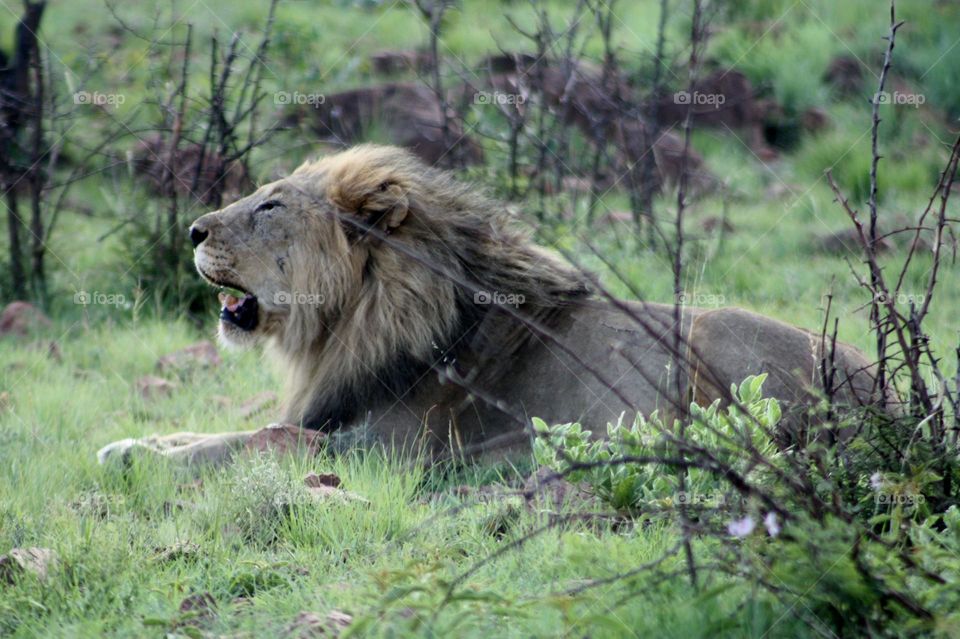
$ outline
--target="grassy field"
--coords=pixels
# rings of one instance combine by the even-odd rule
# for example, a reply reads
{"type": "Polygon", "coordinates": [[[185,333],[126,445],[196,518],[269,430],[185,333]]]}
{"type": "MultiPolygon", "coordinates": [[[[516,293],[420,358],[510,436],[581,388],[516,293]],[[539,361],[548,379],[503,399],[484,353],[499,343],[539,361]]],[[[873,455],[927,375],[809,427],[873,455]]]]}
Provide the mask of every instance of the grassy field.
{"type": "MultiPolygon", "coordinates": [[[[731,635],[794,636],[804,628],[769,598],[740,584],[696,594],[682,578],[651,585],[636,580],[574,596],[566,592],[631,565],[654,560],[676,543],[675,530],[657,524],[629,531],[577,524],[546,531],[519,549],[485,565],[482,560],[516,537],[542,526],[555,507],[540,502],[529,509],[513,490],[529,468],[505,467],[429,473],[379,454],[310,458],[255,458],[223,471],[189,473],[147,457],[127,468],[97,466],[93,452],[103,442],[150,432],[232,429],[257,426],[257,419],[241,420],[216,397],[244,398],[274,386],[254,355],[230,356],[222,368],[185,373],[181,389],[169,397],[145,400],[131,390],[130,379],[153,370],[156,354],[194,340],[196,331],[176,322],[163,325],[150,321],[123,329],[74,327],[75,335],[45,334],[63,344],[62,361],[52,361],[42,349],[5,349],[2,362],[12,394],[3,429],[2,544],[9,547],[38,546],[55,548],[59,563],[46,582],[24,580],[3,590],[0,631],[18,636],[184,635],[259,636],[288,630],[301,611],[351,613],[363,636],[455,636],[664,635],[677,637],[731,635]],[[300,478],[310,471],[337,473],[346,487],[368,499],[370,504],[304,503],[283,516],[269,518],[271,499],[295,493],[300,478]],[[209,594],[213,613],[207,616],[181,608],[189,596],[209,594]],[[499,485],[504,493],[489,504],[461,486],[499,485]],[[442,605],[452,578],[468,573],[465,591],[442,605]],[[622,599],[635,589],[643,592],[643,608],[622,599]]],[[[666,563],[683,571],[679,556],[666,563]]]]}
{"type": "MultiPolygon", "coordinates": [[[[59,561],[46,580],[28,579],[0,587],[0,636],[298,636],[297,615],[341,611],[354,617],[349,631],[362,636],[556,636],[783,637],[813,634],[819,608],[806,594],[845,563],[770,577],[791,581],[783,600],[739,580],[718,577],[698,592],[683,578],[683,557],[674,554],[664,565],[678,576],[655,584],[633,579],[574,592],[578,587],[658,557],[676,545],[677,530],[657,522],[618,529],[581,523],[552,528],[490,561],[491,554],[545,523],[551,507],[527,504],[514,491],[535,465],[426,471],[378,453],[312,458],[254,458],[227,469],[194,474],[145,458],[126,469],[98,466],[94,453],[109,441],[155,433],[252,429],[273,420],[271,410],[243,419],[239,406],[259,392],[278,389],[279,377],[254,353],[224,352],[221,366],[179,371],[172,394],[143,398],[134,380],[155,373],[157,358],[214,334],[215,314],[182,313],[141,283],[144,254],[128,232],[110,233],[123,218],[149,204],[149,196],[136,185],[103,176],[78,184],[50,242],[50,324],[26,339],[0,338],[0,555],[14,547],[54,548],[59,561]],[[313,503],[302,498],[301,478],[309,471],[334,473],[370,503],[313,503]],[[82,306],[73,302],[78,290],[123,296],[118,304],[82,306]],[[502,493],[489,502],[462,486],[496,485],[502,493]]],[[[838,97],[821,81],[828,64],[838,54],[855,55],[876,72],[888,21],[885,7],[872,0],[737,3],[710,42],[709,55],[716,65],[735,65],[794,115],[813,105],[824,109],[832,124],[768,161],[761,161],[734,131],[698,130],[692,142],[731,195],[705,197],[691,205],[685,286],[694,304],[743,306],[818,331],[823,320],[824,296],[831,292],[840,338],[871,352],[868,298],[850,272],[866,272],[857,254],[833,255],[817,250],[817,237],[850,226],[822,174],[830,167],[855,206],[864,209],[870,157],[869,96],[838,97]],[[734,229],[722,238],[700,231],[700,221],[726,211],[734,229]]],[[[960,111],[954,48],[960,10],[929,0],[902,7],[907,24],[897,48],[902,78],[928,98],[925,107],[890,106],[884,117],[881,216],[914,220],[926,204],[948,155],[953,121],[960,111]]],[[[267,91],[331,91],[371,81],[367,55],[382,48],[403,49],[422,44],[427,30],[407,7],[375,2],[290,2],[278,8],[276,41],[265,78],[267,91]]],[[[115,114],[134,123],[145,117],[138,109],[154,89],[156,63],[143,42],[127,34],[111,53],[104,44],[113,20],[101,0],[51,4],[41,35],[69,76],[78,77],[91,54],[107,61],[87,86],[128,96],[115,114]]],[[[583,247],[586,237],[647,300],[671,302],[674,287],[665,255],[638,249],[625,222],[586,227],[580,208],[572,220],[551,224],[541,239],[575,253],[621,296],[630,289],[583,247]]],[[[532,19],[525,3],[467,0],[450,17],[443,43],[450,55],[473,61],[512,40],[507,14],[526,25],[532,19]]],[[[209,0],[175,5],[197,40],[239,29],[252,44],[265,19],[266,4],[209,0]]],[[[656,36],[656,0],[620,2],[616,37],[625,64],[645,65],[656,36]]],[[[946,263],[927,329],[954,373],[960,267],[946,263]]],[[[317,150],[313,140],[285,131],[256,153],[257,178],[265,182],[317,150]]],[[[171,5],[123,3],[116,11],[133,27],[147,30],[171,5]]],[[[907,276],[904,295],[922,296],[930,272],[931,256],[919,255],[907,276]]],[[[680,57],[688,19],[680,8],[669,24],[669,48],[680,57]]],[[[16,8],[0,5],[0,47],[8,49],[16,8]]],[[[616,191],[603,197],[603,211],[627,210],[627,196],[616,191]]],[[[905,253],[899,249],[882,258],[894,273],[905,253]]],[[[561,23],[572,2],[547,2],[561,23]]],[[[669,217],[675,196],[667,193],[657,205],[669,217]]],[[[597,55],[601,45],[592,37],[585,51],[597,55]]],[[[709,541],[698,541],[693,550],[706,553],[709,541]]]]}
{"type": "Polygon", "coordinates": [[[454,476],[423,472],[380,455],[284,460],[260,459],[196,477],[147,459],[125,472],[98,466],[93,452],[101,443],[126,436],[177,429],[229,429],[256,425],[256,419],[244,422],[211,398],[221,394],[238,399],[273,386],[254,356],[231,357],[220,370],[193,372],[172,397],[145,402],[130,390],[130,379],[152,369],[155,352],[185,344],[197,335],[184,325],[147,323],[118,331],[110,328],[76,329],[83,340],[62,335],[63,362],[51,362],[44,352],[5,348],[1,367],[11,376],[12,406],[4,414],[0,527],[3,546],[53,546],[60,561],[48,584],[30,580],[4,589],[0,604],[0,632],[23,636],[162,636],[167,632],[190,634],[194,622],[208,637],[251,630],[256,637],[280,632],[304,609],[321,615],[335,609],[354,614],[372,636],[423,634],[431,636],[553,636],[567,634],[651,634],[670,627],[670,636],[713,636],[720,632],[770,628],[789,636],[797,626],[761,599],[742,609],[743,589],[699,600],[681,579],[655,587],[647,601],[663,603],[653,610],[615,603],[626,591],[622,586],[572,598],[562,592],[635,563],[651,560],[675,542],[672,530],[652,527],[629,533],[596,530],[579,524],[545,533],[518,550],[482,567],[467,578],[468,593],[440,608],[448,582],[521,532],[543,525],[541,509],[527,510],[518,496],[503,497],[488,505],[450,491],[454,485],[491,482],[515,486],[521,469],[473,470],[454,476]],[[309,471],[338,473],[347,488],[367,498],[370,504],[306,504],[275,521],[261,515],[262,507],[309,471]],[[179,609],[186,596],[210,593],[217,613],[206,621],[179,609]],[[196,549],[170,558],[163,553],[179,544],[196,549]]]}

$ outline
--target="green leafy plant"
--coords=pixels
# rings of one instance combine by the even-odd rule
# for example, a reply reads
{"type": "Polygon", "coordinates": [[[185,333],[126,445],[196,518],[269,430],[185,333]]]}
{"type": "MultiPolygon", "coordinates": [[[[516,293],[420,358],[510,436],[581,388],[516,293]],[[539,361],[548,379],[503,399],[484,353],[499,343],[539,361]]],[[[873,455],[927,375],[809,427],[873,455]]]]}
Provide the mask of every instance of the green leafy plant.
{"type": "MultiPolygon", "coordinates": [[[[686,481],[686,491],[681,495],[675,467],[655,460],[675,457],[671,439],[680,429],[677,421],[668,427],[655,411],[648,419],[639,414],[628,426],[622,419],[607,426],[607,438],[595,438],[592,431],[577,422],[550,426],[540,419],[533,418],[536,435],[533,447],[536,461],[575,482],[586,482],[594,494],[613,509],[626,514],[636,514],[651,505],[669,505],[691,497],[699,499],[718,494],[723,488],[716,475],[707,469],[691,468],[686,481]],[[628,463],[638,459],[648,459],[651,463],[628,463]]],[[[760,457],[775,464],[782,453],[772,438],[781,416],[781,409],[777,400],[762,397],[762,386],[767,375],[750,376],[731,391],[737,402],[721,410],[719,399],[706,408],[693,404],[690,409],[690,422],[683,437],[695,445],[715,452],[718,459],[749,480],[763,482],[765,470],[752,464],[751,457],[741,454],[744,449],[756,451],[760,457]]]]}

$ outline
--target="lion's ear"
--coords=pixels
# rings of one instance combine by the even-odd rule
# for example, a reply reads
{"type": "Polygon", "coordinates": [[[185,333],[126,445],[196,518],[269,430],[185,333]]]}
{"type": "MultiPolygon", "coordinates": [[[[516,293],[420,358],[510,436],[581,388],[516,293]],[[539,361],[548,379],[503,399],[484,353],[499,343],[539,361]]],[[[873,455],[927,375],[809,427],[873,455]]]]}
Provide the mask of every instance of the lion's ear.
{"type": "Polygon", "coordinates": [[[330,200],[346,213],[355,216],[355,221],[360,224],[351,224],[349,219],[346,224],[349,235],[365,236],[364,227],[375,228],[388,234],[401,225],[406,218],[409,210],[409,202],[406,189],[394,179],[385,178],[378,180],[361,179],[354,181],[342,181],[334,186],[329,193],[330,200]]]}
{"type": "Polygon", "coordinates": [[[370,194],[361,209],[368,215],[367,222],[372,226],[376,226],[388,233],[400,226],[407,216],[409,209],[409,203],[406,191],[396,182],[388,180],[379,184],[376,191],[370,194]]]}

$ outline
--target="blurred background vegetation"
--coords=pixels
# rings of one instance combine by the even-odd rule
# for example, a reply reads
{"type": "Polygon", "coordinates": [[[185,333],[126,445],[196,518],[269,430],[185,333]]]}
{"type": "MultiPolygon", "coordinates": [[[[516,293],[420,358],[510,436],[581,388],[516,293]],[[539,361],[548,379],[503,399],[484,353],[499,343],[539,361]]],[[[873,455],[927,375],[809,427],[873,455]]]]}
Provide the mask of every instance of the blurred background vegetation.
{"type": "MultiPolygon", "coordinates": [[[[855,207],[865,205],[869,190],[870,100],[876,88],[889,20],[887,9],[870,0],[751,1],[714,4],[699,74],[742,72],[764,112],[747,128],[724,123],[693,128],[692,148],[717,186],[693,201],[688,213],[685,288],[700,297],[753,308],[803,325],[818,326],[822,295],[834,287],[842,337],[864,347],[863,295],[848,274],[847,259],[858,259],[852,238],[828,239],[849,226],[822,174],[829,168],[855,207]]],[[[169,103],[180,82],[187,29],[191,29],[184,131],[178,148],[202,141],[209,127],[211,38],[216,38],[221,66],[235,37],[233,71],[223,95],[231,109],[238,103],[245,70],[257,52],[267,26],[268,4],[211,1],[203,4],[106,5],[99,0],[47,6],[40,31],[49,96],[56,97],[59,125],[46,127],[47,147],[58,150],[54,166],[43,156],[45,221],[55,220],[46,243],[49,284],[42,303],[53,316],[123,322],[136,307],[149,314],[190,311],[199,323],[208,317],[210,296],[190,273],[188,248],[179,243],[179,269],[153,257],[211,205],[181,193],[175,228],[155,228],[170,203],[135,165],[146,143],[167,145],[176,108],[169,103]],[[132,303],[126,311],[73,304],[76,291],[122,293],[132,303]],[[73,104],[76,92],[122,97],[119,104],[73,104]],[[55,214],[52,208],[66,183],[70,185],[55,214]]],[[[429,21],[407,2],[279,2],[263,65],[256,123],[258,144],[243,160],[250,178],[227,199],[293,170],[303,159],[332,150],[331,137],[297,116],[279,94],[330,95],[389,82],[430,84],[429,72],[404,67],[386,79],[371,58],[380,52],[422,52],[430,45],[429,21]]],[[[948,157],[952,126],[960,110],[954,35],[960,12],[954,2],[905,2],[890,90],[921,97],[923,104],[885,105],[882,111],[880,182],[881,217],[891,230],[916,219],[948,157]]],[[[590,267],[604,270],[577,242],[588,235],[649,299],[669,301],[673,293],[667,260],[630,221],[631,206],[624,180],[608,180],[592,195],[576,197],[570,189],[540,197],[513,197],[519,215],[536,222],[542,238],[579,253],[590,267]]],[[[546,11],[558,41],[577,10],[577,3],[476,0],[454,4],[444,14],[438,43],[445,90],[480,79],[477,64],[501,51],[531,53],[532,44],[516,31],[536,29],[538,11],[546,11]]],[[[611,35],[617,70],[642,108],[653,81],[660,1],[641,0],[614,4],[611,35]]],[[[463,174],[505,196],[509,195],[507,121],[495,106],[471,103],[459,114],[485,158],[463,174]]],[[[690,7],[668,2],[661,96],[687,89],[690,7]]],[[[579,64],[603,65],[604,40],[592,14],[582,9],[574,46],[579,64]]],[[[933,311],[932,338],[945,348],[955,339],[946,303],[933,311]]],[[[654,214],[669,228],[677,196],[669,189],[658,196],[654,214]]],[[[17,6],[4,10],[0,50],[12,50],[17,6]]],[[[389,128],[374,121],[354,138],[391,141],[389,128]]],[[[532,141],[520,150],[522,165],[535,165],[537,149],[532,141]]],[[[918,290],[929,263],[922,255],[913,272],[918,290]]],[[[565,159],[572,173],[589,174],[589,163],[565,159]]],[[[955,297],[954,277],[945,277],[945,299],[955,297]]],[[[14,298],[9,278],[2,278],[2,297],[14,298]]],[[[573,127],[571,148],[587,135],[573,127]]],[[[241,147],[249,122],[236,124],[241,147]]],[[[682,138],[682,124],[661,127],[682,138]]]]}

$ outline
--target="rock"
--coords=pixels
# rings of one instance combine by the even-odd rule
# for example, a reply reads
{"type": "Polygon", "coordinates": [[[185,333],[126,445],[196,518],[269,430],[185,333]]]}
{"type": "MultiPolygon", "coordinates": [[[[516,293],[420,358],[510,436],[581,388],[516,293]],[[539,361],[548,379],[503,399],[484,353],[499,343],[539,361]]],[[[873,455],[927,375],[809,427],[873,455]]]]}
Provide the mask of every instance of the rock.
{"type": "Polygon", "coordinates": [[[353,620],[352,615],[335,610],[322,617],[315,613],[304,611],[298,614],[296,618],[286,627],[284,636],[291,639],[334,638],[339,637],[342,631],[348,627],[353,620]]]}
{"type": "MultiPolygon", "coordinates": [[[[858,254],[863,252],[863,248],[859,234],[855,228],[850,228],[816,237],[814,243],[817,250],[824,253],[843,254],[853,253],[858,254]]],[[[877,252],[882,253],[892,249],[893,245],[888,238],[880,238],[877,243],[877,252]]]]}
{"type": "Polygon", "coordinates": [[[830,63],[823,79],[840,93],[846,95],[851,95],[859,92],[863,89],[864,73],[864,68],[861,62],[855,57],[851,55],[842,55],[833,59],[830,63]]]}
{"type": "MultiPolygon", "coordinates": [[[[902,251],[907,252],[912,249],[918,254],[932,254],[936,246],[935,234],[932,228],[922,230],[918,235],[913,228],[896,234],[897,245],[902,251]]],[[[950,259],[957,251],[960,240],[949,232],[945,232],[942,236],[940,249],[941,259],[950,259]]],[[[898,228],[905,228],[916,225],[909,221],[898,222],[898,228]]],[[[927,226],[935,226],[936,222],[932,221],[927,226]]]]}
{"type": "Polygon", "coordinates": [[[277,402],[278,398],[277,394],[271,391],[264,391],[253,396],[246,400],[238,409],[237,413],[239,417],[246,419],[256,415],[277,402]]]}
{"type": "Polygon", "coordinates": [[[215,367],[220,365],[221,359],[213,343],[209,341],[204,340],[159,358],[156,367],[162,372],[196,366],[203,367],[215,367]]]}
{"type": "MultiPolygon", "coordinates": [[[[449,99],[452,104],[475,102],[480,89],[513,98],[519,116],[524,114],[524,105],[530,100],[543,100],[546,105],[593,142],[613,143],[617,150],[611,169],[598,177],[596,187],[603,191],[615,186],[641,188],[645,162],[641,162],[653,146],[655,167],[651,188],[656,191],[666,184],[676,184],[683,144],[682,137],[670,132],[671,123],[663,122],[657,135],[651,135],[649,126],[635,115],[644,108],[636,94],[623,77],[615,73],[608,78],[597,65],[582,61],[570,63],[518,52],[506,52],[485,58],[478,66],[477,86],[467,83],[451,92],[449,99]]],[[[715,185],[716,179],[706,169],[702,157],[692,148],[687,151],[688,194],[702,193],[715,185]]],[[[762,119],[765,107],[758,101],[751,104],[749,121],[754,130],[762,127],[752,124],[762,119]]],[[[730,82],[745,78],[733,71],[730,82]]],[[[745,113],[744,108],[738,108],[737,114],[745,113]]]]}
{"type": "Polygon", "coordinates": [[[341,488],[341,480],[337,475],[330,473],[318,474],[311,472],[304,477],[304,483],[311,495],[318,500],[326,500],[330,498],[369,504],[369,500],[355,493],[345,490],[341,488]]]}
{"type": "Polygon", "coordinates": [[[770,162],[779,159],[779,154],[776,149],[768,145],[764,142],[763,144],[755,146],[751,150],[761,162],[770,162]]]}
{"type": "Polygon", "coordinates": [[[339,488],[341,485],[341,479],[335,473],[325,473],[319,474],[311,472],[304,477],[304,484],[309,487],[318,487],[325,486],[335,488],[339,488]]]}
{"type": "Polygon", "coordinates": [[[504,52],[491,55],[481,60],[477,67],[478,73],[486,72],[491,74],[514,73],[532,67],[538,61],[538,57],[527,53],[517,52],[504,52]]]}
{"type": "Polygon", "coordinates": [[[270,451],[280,454],[286,454],[305,450],[311,455],[316,455],[321,448],[326,438],[323,433],[301,428],[293,424],[273,424],[256,432],[244,444],[244,450],[263,452],[270,451]]]}
{"type": "Polygon", "coordinates": [[[813,133],[818,133],[828,128],[831,122],[829,116],[825,110],[819,107],[811,107],[804,111],[800,117],[800,121],[802,128],[806,131],[813,133]]]}
{"type": "Polygon", "coordinates": [[[776,158],[776,151],[767,145],[763,131],[766,121],[781,109],[774,101],[758,99],[752,84],[745,74],[732,68],[713,72],[697,81],[692,93],[683,91],[666,96],[658,102],[658,115],[661,126],[682,125],[689,111],[695,128],[712,127],[722,130],[737,129],[744,132],[743,141],[762,161],[776,158]]]}
{"type": "Polygon", "coordinates": [[[136,380],[135,385],[137,391],[144,399],[148,399],[163,396],[169,396],[178,385],[174,382],[159,377],[147,375],[136,380]]]}
{"type": "Polygon", "coordinates": [[[429,52],[412,50],[386,50],[374,53],[370,57],[371,68],[375,74],[391,76],[406,73],[422,73],[432,68],[433,57],[429,52]]]}
{"type": "Polygon", "coordinates": [[[28,548],[14,548],[7,554],[0,557],[0,581],[12,584],[23,575],[32,574],[41,580],[45,580],[57,561],[57,553],[51,549],[34,547],[28,548]]]}
{"type": "Polygon", "coordinates": [[[158,134],[145,137],[128,154],[135,173],[143,179],[153,192],[162,194],[168,179],[167,166],[173,166],[173,175],[170,185],[177,194],[210,206],[218,204],[216,196],[218,191],[223,193],[223,199],[219,204],[237,199],[249,189],[253,182],[240,161],[224,162],[211,147],[204,149],[200,144],[182,142],[170,163],[169,146],[170,141],[158,134]],[[192,188],[196,177],[196,189],[192,188]]]}
{"type": "Polygon", "coordinates": [[[483,160],[482,148],[466,134],[452,113],[447,114],[448,135],[445,141],[442,131],[444,115],[436,96],[429,87],[410,83],[386,83],[327,95],[322,100],[312,104],[294,105],[283,120],[288,125],[304,124],[324,139],[340,145],[349,145],[363,141],[375,130],[379,130],[391,144],[407,148],[431,165],[456,165],[459,159],[465,164],[476,164],[483,160]]]}
{"type": "MultiPolygon", "coordinates": [[[[488,74],[487,81],[488,88],[501,93],[528,96],[542,96],[546,104],[564,117],[565,121],[576,126],[588,137],[593,139],[606,137],[609,128],[619,116],[622,110],[621,101],[632,101],[632,91],[623,78],[615,74],[605,78],[602,68],[585,60],[566,63],[560,60],[537,57],[522,53],[503,53],[488,58],[479,65],[480,72],[488,74]]],[[[467,88],[472,94],[477,92],[472,88],[467,88]]]]}
{"type": "Polygon", "coordinates": [[[50,320],[38,309],[30,303],[21,301],[15,301],[10,303],[5,307],[0,315],[0,336],[11,335],[23,337],[28,335],[32,330],[50,325],[50,320]]]}

